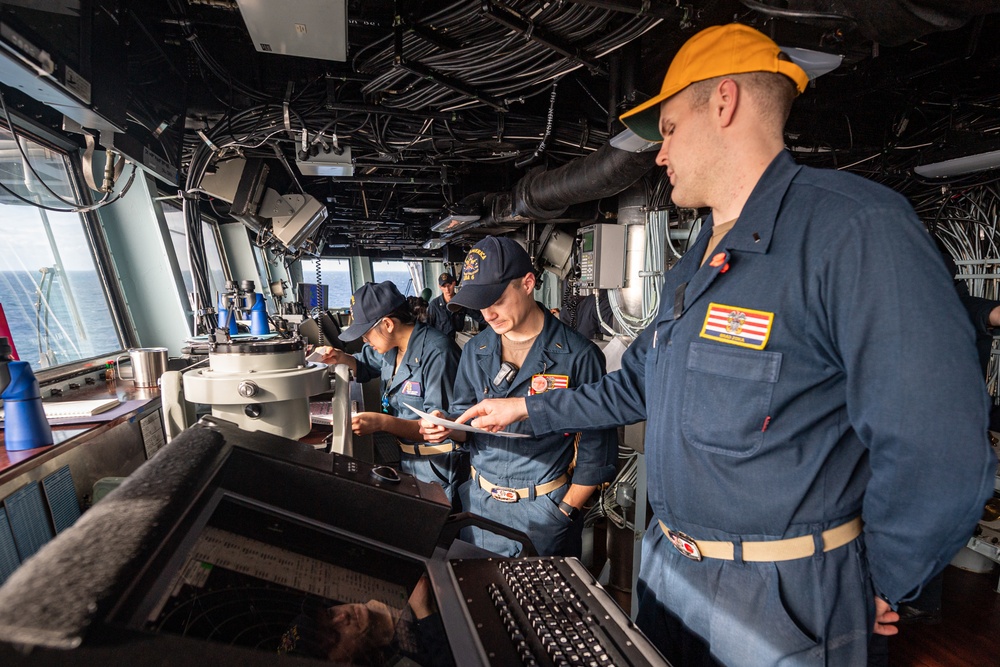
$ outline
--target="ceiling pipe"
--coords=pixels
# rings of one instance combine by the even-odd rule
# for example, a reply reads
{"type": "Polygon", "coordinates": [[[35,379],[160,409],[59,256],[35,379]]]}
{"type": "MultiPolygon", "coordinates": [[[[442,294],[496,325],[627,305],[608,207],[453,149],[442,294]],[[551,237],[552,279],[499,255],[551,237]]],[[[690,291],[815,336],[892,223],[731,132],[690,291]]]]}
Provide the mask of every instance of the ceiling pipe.
{"type": "Polygon", "coordinates": [[[560,167],[549,171],[536,170],[527,174],[516,183],[511,191],[496,193],[482,193],[464,198],[461,203],[472,205],[480,211],[479,219],[460,222],[437,230],[446,238],[477,228],[526,223],[530,221],[555,219],[563,215],[570,206],[616,195],[637,181],[655,165],[656,150],[639,153],[621,150],[605,144],[591,155],[575,159],[560,167]]]}
{"type": "Polygon", "coordinates": [[[541,220],[557,218],[563,214],[570,205],[599,199],[617,194],[634,183],[654,166],[656,151],[637,153],[617,149],[606,143],[595,152],[585,157],[576,159],[554,170],[530,172],[515,184],[510,211],[494,210],[494,216],[509,216],[515,219],[530,219],[541,220]]]}

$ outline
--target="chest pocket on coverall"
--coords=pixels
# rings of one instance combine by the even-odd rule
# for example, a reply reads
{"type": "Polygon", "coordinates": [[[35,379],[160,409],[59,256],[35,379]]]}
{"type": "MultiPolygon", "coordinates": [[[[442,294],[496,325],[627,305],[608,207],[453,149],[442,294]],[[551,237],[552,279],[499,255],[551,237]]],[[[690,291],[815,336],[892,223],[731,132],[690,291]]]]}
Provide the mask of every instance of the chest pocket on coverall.
{"type": "Polygon", "coordinates": [[[765,422],[768,418],[774,386],[778,382],[782,353],[745,349],[733,346],[691,342],[689,349],[685,379],[682,415],[682,433],[693,446],[709,452],[740,457],[750,456],[757,452],[763,441],[765,422]]]}

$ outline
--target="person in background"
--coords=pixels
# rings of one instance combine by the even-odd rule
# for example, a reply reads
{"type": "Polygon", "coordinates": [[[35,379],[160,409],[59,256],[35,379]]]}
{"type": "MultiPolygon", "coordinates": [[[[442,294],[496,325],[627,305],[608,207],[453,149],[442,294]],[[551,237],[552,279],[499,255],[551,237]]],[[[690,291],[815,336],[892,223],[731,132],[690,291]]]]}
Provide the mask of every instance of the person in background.
{"type": "Polygon", "coordinates": [[[416,321],[407,301],[392,282],[367,283],[357,290],[351,298],[352,323],[340,335],[341,341],[350,342],[360,338],[366,343],[361,351],[353,356],[332,347],[323,358],[325,364],[348,364],[359,383],[380,377],[381,412],[361,412],[352,418],[353,433],[364,436],[379,431],[395,435],[401,451],[401,469],[425,482],[441,484],[457,512],[457,487],[468,478],[468,455],[452,439],[429,444],[421,435],[416,414],[407,409],[408,404],[427,412],[434,410],[447,411],[451,408],[454,384],[459,362],[459,350],[455,343],[435,329],[416,321]]]}
{"type": "Polygon", "coordinates": [[[449,308],[449,305],[454,297],[457,283],[455,277],[451,274],[446,272],[439,275],[438,282],[442,294],[429,301],[428,311],[428,323],[439,330],[454,341],[458,332],[464,329],[466,315],[480,326],[484,323],[480,313],[476,310],[465,308],[449,308]]]}
{"type": "MultiPolygon", "coordinates": [[[[593,294],[588,294],[578,299],[574,310],[564,306],[560,319],[565,323],[573,327],[586,338],[593,340],[600,334],[607,334],[606,330],[602,327],[598,317],[597,305],[598,301],[593,294]]],[[[614,316],[607,293],[607,289],[601,289],[599,294],[600,316],[605,324],[611,327],[614,321],[614,316]]]]}
{"type": "Polygon", "coordinates": [[[988,401],[975,355],[973,331],[933,242],[902,195],[852,174],[799,166],[784,149],[784,127],[794,96],[805,91],[809,78],[769,37],[745,25],[711,26],[691,37],[673,58],[659,95],[621,117],[628,128],[647,140],[663,140],[656,162],[667,170],[676,206],[712,210],[694,245],[665,276],[659,315],[627,349],[619,371],[579,388],[520,398],[484,401],[459,417],[491,431],[526,418],[534,435],[646,421],[647,488],[655,519],[643,537],[637,624],[672,663],[682,665],[865,665],[871,634],[895,634],[896,606],[913,599],[965,543],[992,492],[996,461],[986,437],[988,401]]]}
{"type": "MultiPolygon", "coordinates": [[[[513,240],[489,236],[475,245],[465,260],[461,288],[448,305],[453,309],[466,308],[479,310],[489,328],[476,335],[463,349],[451,410],[456,415],[484,397],[522,396],[556,392],[600,379],[605,374],[605,361],[598,348],[555,318],[534,299],[535,274],[528,254],[513,240]]],[[[596,488],[614,477],[618,443],[614,430],[589,430],[581,432],[562,432],[544,437],[514,438],[478,433],[468,435],[472,478],[460,488],[463,509],[525,533],[540,555],[580,555],[584,504],[596,488]]],[[[477,528],[463,530],[462,538],[502,556],[518,556],[521,551],[519,543],[477,528]]],[[[429,441],[464,436],[422,420],[422,432],[429,441]]],[[[526,435],[530,431],[523,427],[513,429],[526,435]]]]}

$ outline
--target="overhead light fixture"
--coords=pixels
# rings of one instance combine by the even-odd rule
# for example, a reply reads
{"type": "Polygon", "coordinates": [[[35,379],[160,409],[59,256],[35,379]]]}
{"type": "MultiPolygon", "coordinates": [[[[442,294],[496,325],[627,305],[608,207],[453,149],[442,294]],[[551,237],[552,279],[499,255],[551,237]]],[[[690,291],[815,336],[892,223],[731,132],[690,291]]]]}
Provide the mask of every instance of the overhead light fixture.
{"type": "Polygon", "coordinates": [[[436,250],[446,245],[446,240],[439,238],[433,238],[428,240],[421,246],[425,249],[430,250],[436,250]]]}
{"type": "Polygon", "coordinates": [[[480,220],[481,216],[479,212],[472,207],[460,206],[453,206],[441,220],[432,227],[432,231],[442,233],[454,233],[480,220]]]}
{"type": "Polygon", "coordinates": [[[925,178],[938,178],[959,176],[987,170],[1000,168],[1000,136],[968,131],[951,130],[943,141],[922,151],[917,159],[917,166],[913,167],[914,173],[925,178]]]}
{"type": "Polygon", "coordinates": [[[916,166],[913,170],[916,174],[928,178],[953,177],[991,169],[1000,168],[1000,149],[976,154],[961,156],[920,165],[916,166]]]}

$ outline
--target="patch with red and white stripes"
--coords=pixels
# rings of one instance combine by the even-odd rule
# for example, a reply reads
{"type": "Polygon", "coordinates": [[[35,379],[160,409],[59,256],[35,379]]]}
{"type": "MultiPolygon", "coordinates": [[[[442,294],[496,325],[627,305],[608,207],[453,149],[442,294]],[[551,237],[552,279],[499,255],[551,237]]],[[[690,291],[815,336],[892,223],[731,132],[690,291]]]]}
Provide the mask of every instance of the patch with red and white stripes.
{"type": "Polygon", "coordinates": [[[734,345],[755,349],[763,349],[768,341],[775,313],[760,311],[714,303],[710,303],[700,337],[707,338],[734,345]]]}
{"type": "Polygon", "coordinates": [[[555,389],[561,389],[568,388],[570,379],[569,376],[563,375],[541,374],[537,374],[532,376],[529,388],[529,395],[534,395],[555,389]]]}

